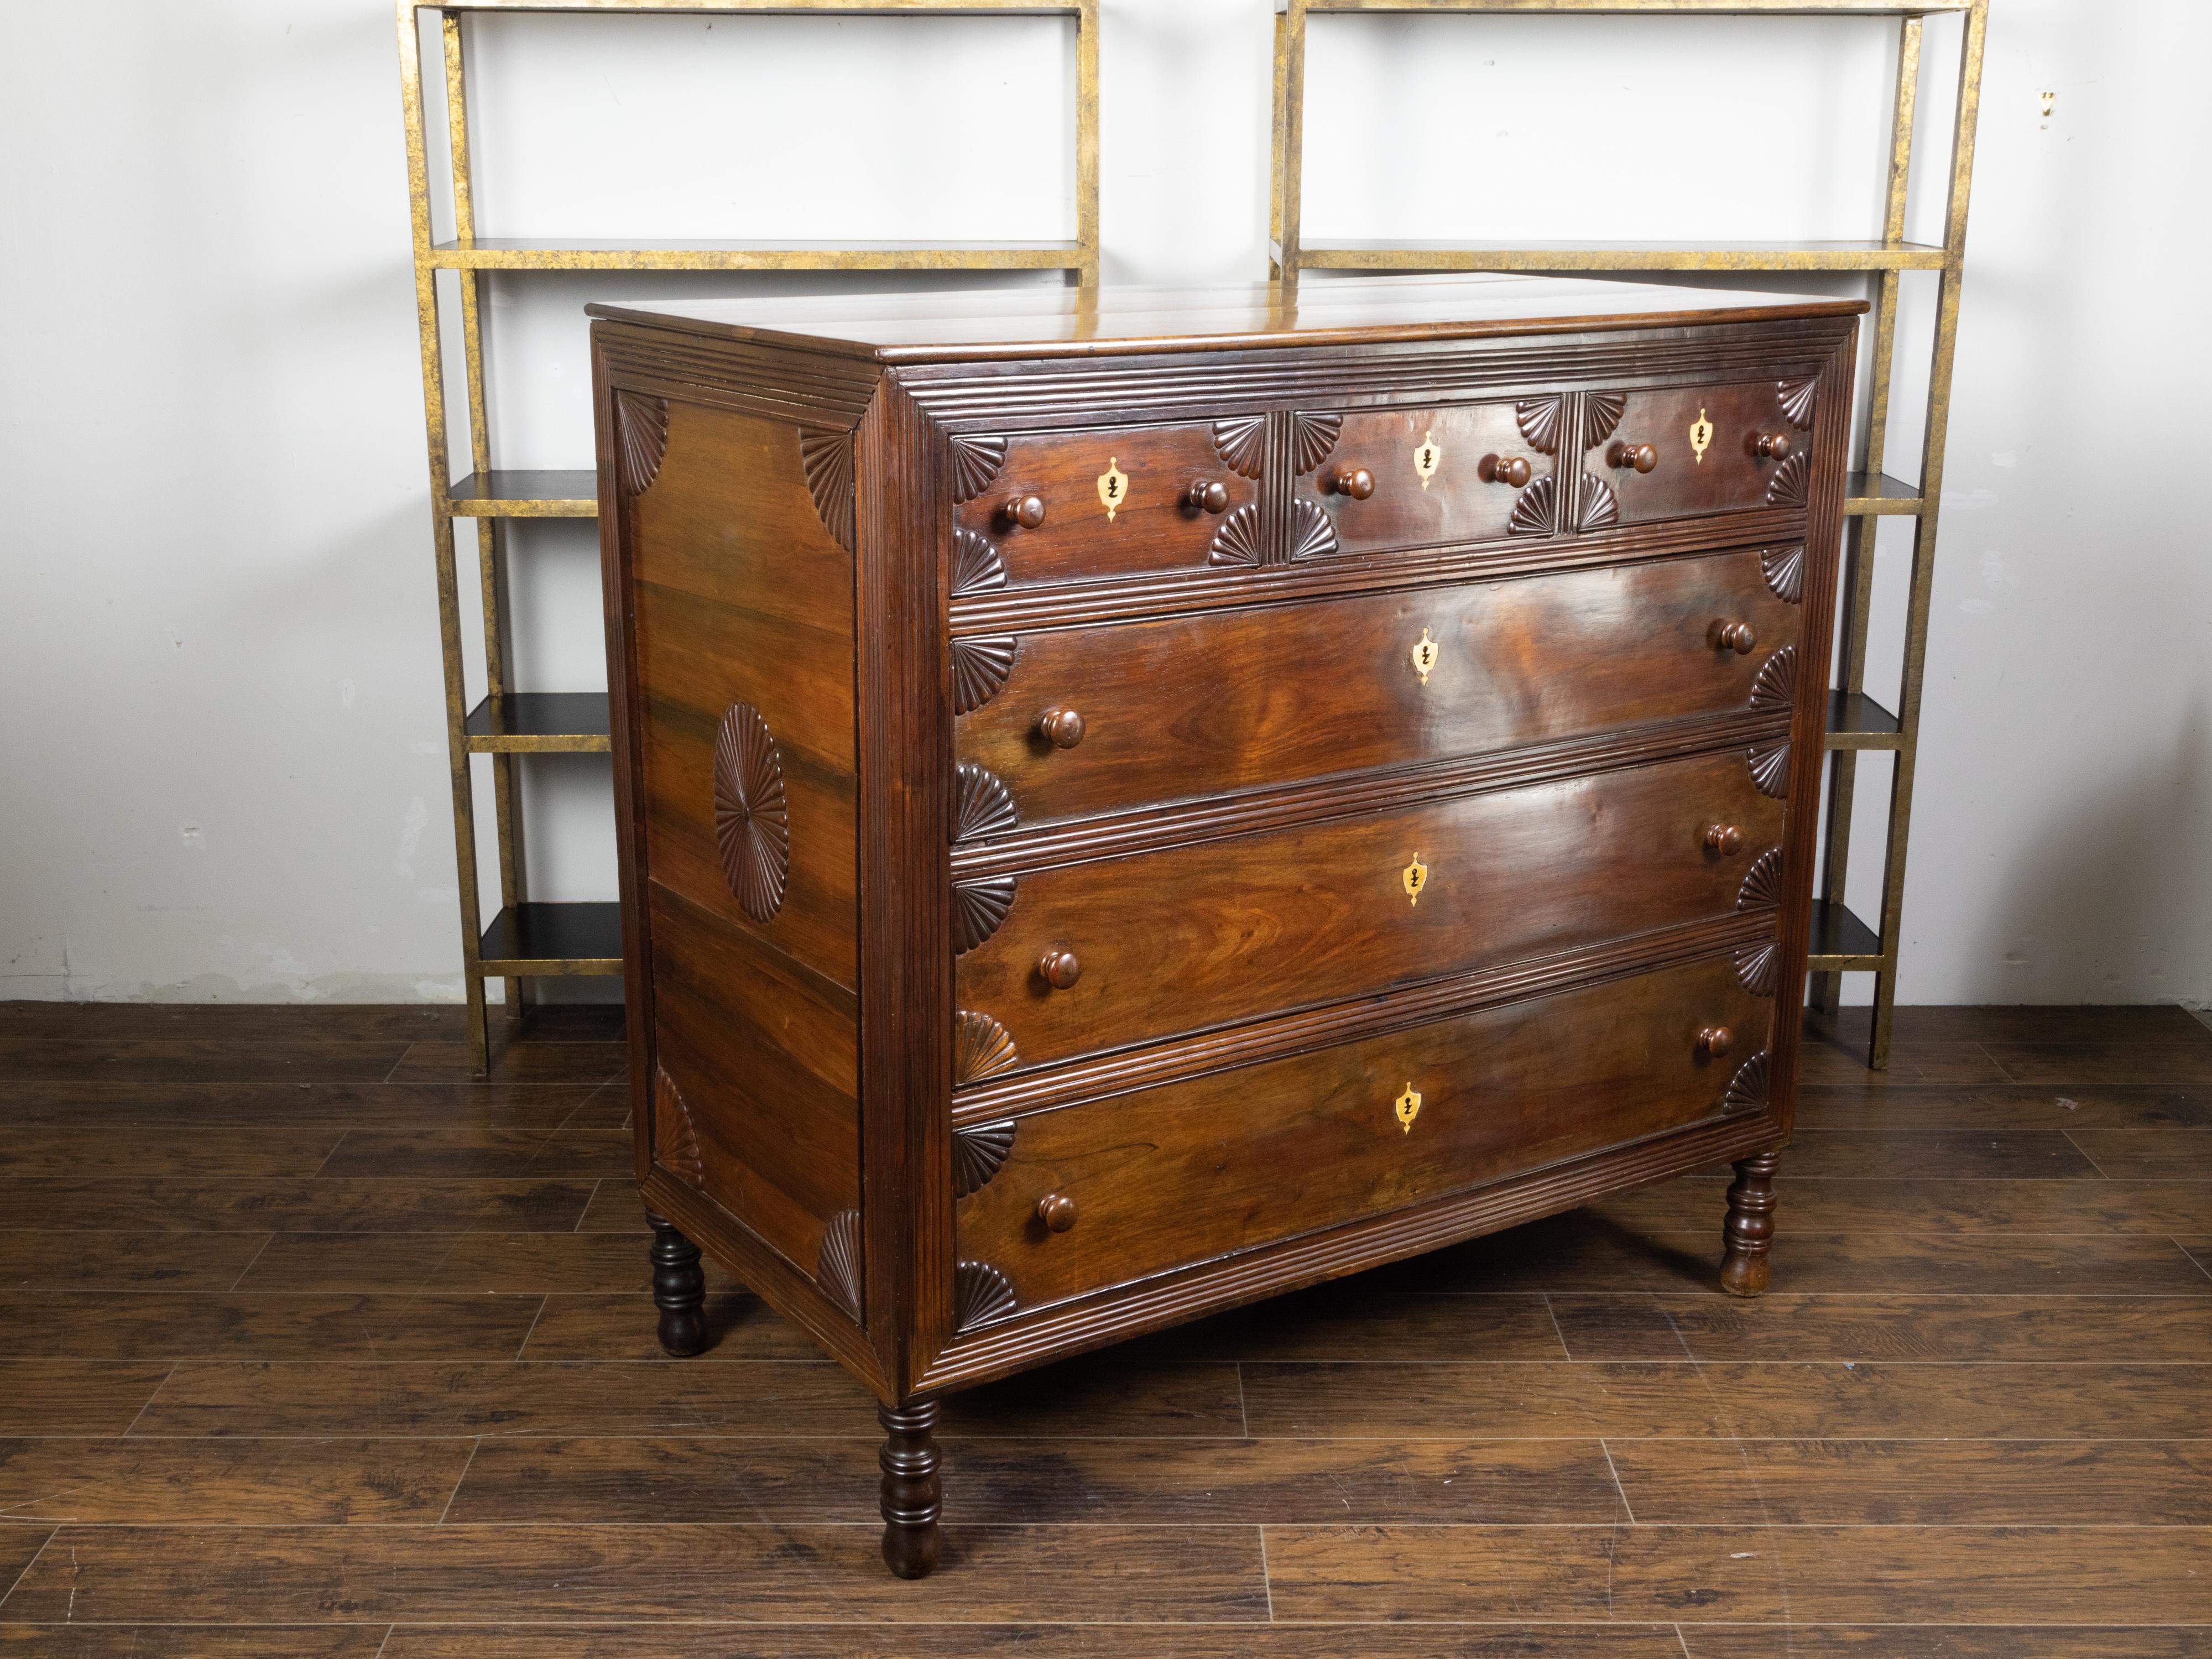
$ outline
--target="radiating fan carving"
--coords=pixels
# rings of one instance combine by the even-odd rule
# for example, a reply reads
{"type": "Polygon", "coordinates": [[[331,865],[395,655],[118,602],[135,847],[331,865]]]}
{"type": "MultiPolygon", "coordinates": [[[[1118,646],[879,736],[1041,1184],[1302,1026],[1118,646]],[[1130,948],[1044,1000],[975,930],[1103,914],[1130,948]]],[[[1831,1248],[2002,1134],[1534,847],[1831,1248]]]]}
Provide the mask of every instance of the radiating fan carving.
{"type": "Polygon", "coordinates": [[[826,1224],[818,1254],[815,1278],[818,1287],[857,1323],[863,1323],[861,1217],[857,1210],[846,1210],[831,1216],[826,1224]]]}
{"type": "Polygon", "coordinates": [[[1802,453],[1792,454],[1782,462],[1769,482],[1766,495],[1767,505],[1786,508],[1802,508],[1808,506],[1809,499],[1809,463],[1802,453]]]}
{"type": "Polygon", "coordinates": [[[1016,896],[1018,884],[1014,877],[1000,877],[956,884],[953,890],[954,902],[953,920],[956,955],[973,950],[993,936],[1002,923],[1016,896]]]}
{"type": "Polygon", "coordinates": [[[1792,425],[1801,430],[1809,430],[1813,425],[1818,385],[1817,379],[1797,380],[1778,382],[1777,392],[1783,411],[1792,425]]]}
{"type": "Polygon", "coordinates": [[[1740,911],[1780,906],[1784,897],[1783,850],[1778,847],[1762,853],[1747,872],[1740,888],[1736,908],[1740,911]]]}
{"type": "Polygon", "coordinates": [[[1547,537],[1553,533],[1557,489],[1556,477],[1548,475],[1532,483],[1522,490],[1514,502],[1508,525],[1508,535],[1547,537]]]}
{"type": "Polygon", "coordinates": [[[1344,421],[1340,415],[1302,413],[1292,416],[1293,471],[1301,475],[1315,471],[1334,448],[1344,421]]]}
{"type": "Polygon", "coordinates": [[[957,1266],[954,1304],[954,1328],[957,1333],[973,1329],[1010,1316],[1017,1308],[1017,1298],[1009,1281],[1002,1272],[985,1263],[961,1261],[957,1266]]]}
{"type": "Polygon", "coordinates": [[[1735,967],[1741,983],[1753,995],[1770,998],[1774,993],[1778,975],[1779,956],[1778,945],[1771,940],[1741,947],[1735,956],[1735,967]]]}
{"type": "Polygon", "coordinates": [[[1602,442],[1617,429],[1626,409],[1626,394],[1619,392],[1592,392],[1584,394],[1582,401],[1579,440],[1581,448],[1586,451],[1602,442]]]}
{"type": "Polygon", "coordinates": [[[951,647],[955,713],[965,714],[988,702],[1005,684],[1015,658],[1018,641],[1013,635],[956,638],[951,647]]]}
{"type": "Polygon", "coordinates": [[[954,1049],[954,1086],[963,1086],[1013,1067],[1018,1060],[1012,1037],[1001,1024],[987,1014],[961,1010],[957,1013],[954,1049]]]}
{"type": "Polygon", "coordinates": [[[962,502],[971,499],[989,485],[1003,466],[1008,441],[1003,437],[956,435],[951,439],[955,499],[962,502]]]}
{"type": "Polygon", "coordinates": [[[1265,415],[1249,415],[1218,419],[1212,426],[1212,441],[1224,463],[1237,474],[1247,478],[1257,478],[1264,465],[1265,438],[1267,418],[1265,415]]]}
{"type": "Polygon", "coordinates": [[[1755,785],[1762,793],[1775,799],[1783,799],[1787,793],[1791,757],[1790,741],[1784,739],[1777,743],[1753,748],[1747,751],[1747,758],[1755,785]]]}
{"type": "Polygon", "coordinates": [[[1009,579],[996,546],[988,538],[963,526],[954,527],[954,556],[951,592],[954,597],[1005,587],[1009,579]]]}
{"type": "Polygon", "coordinates": [[[1577,529],[1578,532],[1588,532],[1616,526],[1620,521],[1618,501],[1610,485],[1595,475],[1583,473],[1577,476],[1577,529]]]}
{"type": "Polygon", "coordinates": [[[1765,661],[1755,678],[1750,699],[1751,708],[1788,711],[1794,708],[1796,687],[1796,654],[1794,646],[1784,645],[1765,661]]]}
{"type": "Polygon", "coordinates": [[[1293,562],[1338,552],[1340,544],[1333,520],[1319,505],[1302,499],[1294,504],[1292,541],[1289,556],[1293,562]]]}
{"type": "Polygon", "coordinates": [[[687,1103],[665,1067],[656,1067],[653,1131],[654,1162],[696,1188],[704,1185],[703,1163],[695,1127],[687,1103]]]}
{"type": "Polygon", "coordinates": [[[956,769],[954,840],[957,841],[1004,833],[1016,827],[1019,817],[1010,792],[1003,781],[988,769],[970,763],[960,763],[956,769]]]}
{"type": "Polygon", "coordinates": [[[1256,504],[1247,504],[1227,515],[1217,531],[1209,550],[1209,563],[1216,565],[1255,566],[1261,562],[1262,544],[1260,509],[1256,504]]]}
{"type": "Polygon", "coordinates": [[[1735,1073],[1725,1092],[1722,1104],[1723,1111],[1735,1112],[1764,1108],[1769,1103],[1770,1054],[1766,1051],[1761,1051],[1745,1060],[1735,1073]]]}
{"type": "Polygon", "coordinates": [[[1763,550],[1760,556],[1764,576],[1771,591],[1785,602],[1795,605],[1802,602],[1804,569],[1804,547],[1797,546],[1763,550]]]}
{"type": "Polygon", "coordinates": [[[1557,454],[1565,398],[1556,396],[1518,401],[1516,405],[1516,420],[1524,440],[1538,452],[1547,455],[1557,454]]]}
{"type": "Polygon", "coordinates": [[[624,495],[634,496],[643,493],[654,481],[665,458],[668,436],[668,406],[665,399],[619,391],[614,394],[617,482],[624,495]]]}
{"type": "Polygon", "coordinates": [[[951,1161],[956,1197],[966,1197],[988,1184],[1008,1157],[1017,1133],[1017,1121],[1012,1119],[956,1128],[952,1136],[951,1161]]]}
{"type": "Polygon", "coordinates": [[[716,838],[725,878],[744,912],[755,921],[767,923],[777,915],[783,899],[789,872],[789,834],[784,782],[777,747],[758,709],[747,702],[732,703],[720,721],[713,761],[712,789],[716,838]]]}
{"type": "Polygon", "coordinates": [[[802,464],[818,516],[833,538],[849,552],[855,548],[855,516],[853,434],[844,432],[809,432],[802,429],[799,439],[802,464]]]}

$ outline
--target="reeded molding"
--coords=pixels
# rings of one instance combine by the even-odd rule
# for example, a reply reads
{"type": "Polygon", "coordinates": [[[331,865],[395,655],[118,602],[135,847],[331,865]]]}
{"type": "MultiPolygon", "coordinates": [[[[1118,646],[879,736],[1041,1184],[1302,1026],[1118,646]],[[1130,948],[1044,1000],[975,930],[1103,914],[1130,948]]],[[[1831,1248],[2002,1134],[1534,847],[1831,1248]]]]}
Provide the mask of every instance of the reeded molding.
{"type": "Polygon", "coordinates": [[[1618,428],[1626,409],[1626,394],[1616,392],[1585,393],[1582,401],[1579,438],[1580,447],[1586,451],[1606,441],[1618,428]]]}
{"type": "Polygon", "coordinates": [[[1620,521],[1619,504],[1613,490],[1605,480],[1589,473],[1579,473],[1577,477],[1577,500],[1576,508],[1576,528],[1578,534],[1616,526],[1620,521]]]}
{"type": "Polygon", "coordinates": [[[1340,544],[1333,520],[1318,504],[1301,499],[1293,504],[1292,538],[1289,557],[1294,562],[1338,552],[1340,544]]]}
{"type": "Polygon", "coordinates": [[[971,763],[959,763],[956,768],[954,839],[957,841],[1005,833],[1017,827],[1019,817],[1006,784],[987,769],[971,763]]]}
{"type": "Polygon", "coordinates": [[[668,404],[665,398],[619,391],[614,394],[617,479],[622,492],[629,497],[641,495],[654,481],[665,457],[669,424],[668,404]]]}
{"type": "Polygon", "coordinates": [[[849,553],[856,547],[854,438],[849,431],[822,432],[801,428],[799,440],[802,464],[818,517],[833,538],[849,553]]]}
{"type": "Polygon", "coordinates": [[[1723,1097],[1722,1110],[1732,1113],[1766,1108],[1770,1099],[1771,1052],[1763,1050],[1745,1060],[1735,1073],[1723,1097]]]}
{"type": "Polygon", "coordinates": [[[1762,665],[1754,680],[1749,703],[1751,708],[1786,712],[1794,709],[1796,698],[1797,654],[1794,645],[1784,645],[1772,653],[1762,665]]]}
{"type": "Polygon", "coordinates": [[[1006,437],[954,435],[951,439],[955,500],[963,502],[974,498],[990,484],[1003,466],[1008,447],[1006,437]]]}
{"type": "Polygon", "coordinates": [[[1264,415],[1248,415],[1219,419],[1212,423],[1212,440],[1222,460],[1236,473],[1246,478],[1257,478],[1263,470],[1267,417],[1264,415]]]}
{"type": "Polygon", "coordinates": [[[1783,848],[1777,847],[1762,853],[1748,870],[1741,885],[1735,908],[1740,911],[1777,907],[1784,902],[1785,890],[1784,879],[1784,857],[1783,848]]]}
{"type": "Polygon", "coordinates": [[[1771,940],[1741,948],[1735,955],[1734,964],[1741,983],[1753,994],[1762,997],[1772,997],[1776,988],[1780,958],[1778,945],[1771,940]]]}
{"type": "Polygon", "coordinates": [[[963,1261],[957,1266],[954,1299],[954,1327],[956,1333],[963,1333],[1005,1318],[1016,1311],[1017,1297],[1006,1274],[988,1264],[963,1261]]]}
{"type": "Polygon", "coordinates": [[[1208,563],[1218,566],[1258,566],[1262,562],[1263,538],[1261,508],[1255,502],[1236,508],[1223,520],[1212,539],[1208,554],[1208,563]]]}
{"type": "Polygon", "coordinates": [[[684,1097],[664,1066],[656,1066],[654,1091],[654,1162],[696,1188],[704,1186],[703,1163],[693,1120],[684,1097]]]}
{"type": "Polygon", "coordinates": [[[952,1133],[951,1163],[957,1198],[964,1198],[987,1186],[1008,1158],[1017,1133],[1017,1121],[1011,1119],[958,1127],[952,1133]]]}
{"type": "Polygon", "coordinates": [[[1524,440],[1539,453],[1554,456],[1558,450],[1565,400],[1563,396],[1553,396],[1516,402],[1516,419],[1524,440]]]}
{"type": "Polygon", "coordinates": [[[961,636],[950,645],[955,711],[964,714],[987,703],[1002,687],[1009,675],[1018,651],[1018,636],[961,636]]]}
{"type": "Polygon", "coordinates": [[[953,923],[956,954],[965,954],[993,937],[1009,911],[1018,891],[1018,878],[1007,876],[955,883],[953,889],[953,923]]]}
{"type": "Polygon", "coordinates": [[[953,598],[1006,587],[1008,582],[1007,573],[996,547],[989,539],[963,526],[955,526],[953,570],[951,592],[953,598]]]}
{"type": "Polygon", "coordinates": [[[1747,752],[1747,761],[1755,784],[1762,794],[1775,799],[1784,799],[1787,793],[1791,757],[1790,742],[1785,738],[1771,744],[1753,747],[1747,752]]]}
{"type": "Polygon", "coordinates": [[[1550,537],[1553,532],[1558,483],[1555,477],[1548,475],[1533,481],[1519,494],[1513,505],[1507,527],[1509,535],[1524,537],[1550,537]]]}
{"type": "Polygon", "coordinates": [[[857,1323],[864,1323],[861,1216],[857,1209],[841,1211],[828,1219],[818,1253],[815,1278],[817,1286],[857,1323]]]}
{"type": "Polygon", "coordinates": [[[1763,574],[1771,590],[1786,603],[1795,605],[1802,602],[1804,569],[1804,549],[1802,544],[1790,547],[1761,550],[1760,557],[1763,574]]]}
{"type": "Polygon", "coordinates": [[[1809,430],[1813,426],[1819,381],[1816,378],[1778,382],[1777,392],[1784,414],[1794,427],[1801,430],[1809,430]]]}
{"type": "Polygon", "coordinates": [[[954,1042],[954,1086],[964,1086],[1014,1067],[1019,1060],[1011,1035],[1000,1023],[988,1014],[964,1010],[957,1012],[954,1042]]]}
{"type": "Polygon", "coordinates": [[[720,723],[713,759],[712,791],[716,841],[726,883],[746,915],[757,922],[768,923],[779,913],[790,873],[789,833],[784,781],[778,749],[758,708],[743,701],[731,704],[720,723]]]}
{"type": "Polygon", "coordinates": [[[1344,421],[1341,415],[1299,412],[1291,416],[1291,434],[1294,472],[1302,475],[1315,471],[1334,450],[1344,421]]]}
{"type": "Polygon", "coordinates": [[[1809,503],[1810,463],[1802,453],[1792,454],[1782,462],[1769,482],[1765,500],[1769,506],[1795,509],[1804,509],[1809,503]]]}

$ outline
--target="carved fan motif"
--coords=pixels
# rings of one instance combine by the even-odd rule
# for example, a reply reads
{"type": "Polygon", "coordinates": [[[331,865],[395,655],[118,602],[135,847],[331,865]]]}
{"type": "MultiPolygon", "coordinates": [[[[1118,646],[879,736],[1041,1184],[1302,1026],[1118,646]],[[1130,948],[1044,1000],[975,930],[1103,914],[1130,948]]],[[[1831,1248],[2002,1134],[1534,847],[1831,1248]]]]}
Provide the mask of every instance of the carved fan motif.
{"type": "Polygon", "coordinates": [[[1796,654],[1794,646],[1784,645],[1772,653],[1762,665],[1755,678],[1749,705],[1752,708],[1788,710],[1794,708],[1796,685],[1796,654]]]}
{"type": "Polygon", "coordinates": [[[1801,545],[1783,549],[1763,550],[1760,556],[1763,574],[1771,591],[1785,602],[1795,605],[1802,602],[1803,580],[1804,548],[1801,545]]]}
{"type": "Polygon", "coordinates": [[[1579,533],[1614,526],[1620,521],[1617,497],[1608,483],[1592,474],[1583,473],[1578,476],[1578,499],[1577,506],[1577,528],[1579,533]]]}
{"type": "Polygon", "coordinates": [[[955,499],[963,502],[971,499],[989,485],[1003,465],[1008,445],[1006,438],[957,435],[951,438],[955,499]]]}
{"type": "Polygon", "coordinates": [[[745,915],[759,923],[770,921],[780,910],[789,872],[789,835],[783,777],[777,748],[758,709],[747,702],[731,704],[721,721],[714,756],[712,781],[716,840],[726,882],[745,915]]]}
{"type": "Polygon", "coordinates": [[[971,763],[960,763],[956,769],[954,839],[958,840],[1002,833],[1015,828],[1019,817],[1006,785],[993,773],[971,763]]]}
{"type": "Polygon", "coordinates": [[[1616,430],[1625,412],[1626,394],[1617,392],[1587,392],[1583,398],[1580,422],[1580,447],[1586,451],[1605,441],[1616,430]]]}
{"type": "Polygon", "coordinates": [[[1334,449],[1340,432],[1343,418],[1340,415],[1298,413],[1292,416],[1293,471],[1300,475],[1316,469],[1334,449]]]}
{"type": "Polygon", "coordinates": [[[1519,401],[1516,405],[1516,420],[1524,440],[1538,452],[1550,456],[1557,453],[1564,399],[1557,395],[1546,398],[1519,401]]]}
{"type": "Polygon", "coordinates": [[[955,884],[953,918],[956,954],[965,953],[990,939],[1002,923],[1017,894],[1018,884],[1014,877],[1003,877],[955,884]]]}
{"type": "Polygon", "coordinates": [[[954,527],[954,561],[951,592],[953,597],[1006,586],[1009,578],[995,545],[984,537],[963,526],[954,527]]]}
{"type": "Polygon", "coordinates": [[[978,638],[964,637],[954,640],[951,647],[955,710],[963,714],[988,702],[1006,683],[1015,657],[1018,641],[1014,636],[993,636],[978,638]]]}
{"type": "Polygon", "coordinates": [[[1260,514],[1257,504],[1248,504],[1230,514],[1223,521],[1214,537],[1209,550],[1209,562],[1217,565],[1257,566],[1261,561],[1261,537],[1260,514]]]}
{"type": "Polygon", "coordinates": [[[686,1101],[664,1066],[656,1068],[654,1097],[654,1160],[662,1166],[695,1187],[703,1186],[703,1164],[696,1130],[686,1101]]]}
{"type": "Polygon", "coordinates": [[[1557,484],[1555,477],[1547,476],[1530,483],[1516,499],[1508,523],[1508,535],[1547,537],[1553,533],[1557,484]]]}
{"type": "Polygon", "coordinates": [[[815,1279],[819,1288],[857,1323],[864,1323],[862,1291],[862,1254],[860,1215],[857,1210],[845,1210],[831,1217],[826,1224],[818,1255],[815,1279]]]}
{"type": "Polygon", "coordinates": [[[965,1197],[988,1185],[1008,1157],[1017,1133],[1017,1121],[1007,1120],[954,1129],[951,1155],[957,1197],[965,1197]]]}
{"type": "Polygon", "coordinates": [[[1736,907],[1739,911],[1780,906],[1784,898],[1784,852],[1778,846],[1760,854],[1747,873],[1740,889],[1736,907]]]}
{"type": "Polygon", "coordinates": [[[1769,1101],[1770,1054],[1762,1050],[1744,1061],[1735,1073],[1724,1095],[1722,1104],[1723,1111],[1732,1112],[1765,1108],[1769,1101]]]}
{"type": "Polygon", "coordinates": [[[1755,996],[1770,997],[1773,994],[1778,974],[1779,955],[1778,945],[1771,940],[1741,948],[1735,957],[1735,965],[1741,984],[1755,996]]]}
{"type": "Polygon", "coordinates": [[[1263,469],[1267,418],[1264,415],[1249,415],[1216,420],[1212,428],[1212,441],[1221,459],[1236,473],[1248,478],[1257,478],[1263,469]]]}
{"type": "Polygon", "coordinates": [[[1766,503],[1771,506],[1801,509],[1808,506],[1809,499],[1809,464],[1803,453],[1794,453],[1782,462],[1770,480],[1766,494],[1766,503]]]}
{"type": "Polygon", "coordinates": [[[1318,504],[1301,500],[1294,504],[1293,534],[1290,559],[1294,562],[1338,552],[1339,543],[1333,520],[1318,504]]]}
{"type": "Polygon", "coordinates": [[[634,496],[643,493],[653,483],[665,458],[668,436],[668,408],[665,399],[618,391],[614,397],[617,436],[617,477],[623,493],[634,496]]]}
{"type": "Polygon", "coordinates": [[[1777,392],[1783,411],[1792,425],[1801,430],[1809,430],[1813,425],[1818,385],[1817,378],[1778,382],[1777,392]]]}
{"type": "Polygon", "coordinates": [[[1762,793],[1774,799],[1786,797],[1790,764],[1790,743],[1784,739],[1778,743],[1747,750],[1747,758],[1755,785],[1762,793]]]}
{"type": "Polygon", "coordinates": [[[963,1086],[1013,1067],[1018,1062],[1018,1054],[1011,1036],[999,1022],[987,1014],[962,1010],[957,1013],[954,1054],[954,1085],[963,1086]]]}
{"type": "Polygon", "coordinates": [[[962,1261],[957,1267],[954,1308],[954,1331],[962,1333],[1007,1316],[1016,1310],[1017,1299],[1009,1281],[1002,1272],[987,1264],[962,1261]]]}
{"type": "Polygon", "coordinates": [[[855,548],[855,511],[853,437],[848,432],[818,433],[802,431],[799,439],[802,464],[818,516],[833,538],[848,552],[855,548]]]}

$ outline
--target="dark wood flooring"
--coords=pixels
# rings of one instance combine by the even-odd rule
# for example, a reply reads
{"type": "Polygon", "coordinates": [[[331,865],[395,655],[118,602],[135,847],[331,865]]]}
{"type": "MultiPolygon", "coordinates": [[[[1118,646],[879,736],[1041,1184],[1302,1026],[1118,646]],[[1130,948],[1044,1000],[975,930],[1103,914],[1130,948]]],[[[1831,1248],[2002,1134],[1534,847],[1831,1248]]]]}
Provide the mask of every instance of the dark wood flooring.
{"type": "Polygon", "coordinates": [[[726,1277],[710,1277],[714,1349],[689,1363],[658,1356],[614,1024],[598,1010],[544,1013],[475,1085],[453,1010],[91,1007],[0,1004],[0,1655],[435,1659],[1383,1659],[1553,1655],[1612,1659],[2182,1659],[2212,1649],[2212,1034],[2175,1009],[1901,1010],[1892,1071],[1861,1071],[1862,1018],[1815,1034],[1797,1145],[1785,1158],[1771,1294],[1738,1304],[1715,1288],[1723,1170],[957,1398],[946,1410],[947,1567],[925,1583],[894,1582],[876,1559],[875,1421],[862,1391],[726,1277]]]}

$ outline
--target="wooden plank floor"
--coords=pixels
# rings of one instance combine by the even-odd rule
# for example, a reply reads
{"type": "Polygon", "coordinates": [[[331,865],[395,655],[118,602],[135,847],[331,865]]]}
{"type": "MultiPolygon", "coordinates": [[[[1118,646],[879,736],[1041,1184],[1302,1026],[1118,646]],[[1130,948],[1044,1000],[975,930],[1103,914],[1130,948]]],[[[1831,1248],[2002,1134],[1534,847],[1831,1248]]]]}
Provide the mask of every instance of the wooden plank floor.
{"type": "Polygon", "coordinates": [[[547,1013],[475,1085],[453,1010],[81,1007],[0,1004],[0,1654],[337,1659],[1426,1659],[1436,1655],[1589,1659],[2207,1659],[2212,1643],[2212,1033],[2174,1009],[1900,1010],[1891,1072],[1858,1069],[1863,1019],[1815,1029],[1796,1147],[1785,1157],[1771,1294],[1746,1304],[1715,1288],[1723,1170],[954,1399],[945,1411],[946,1568],[926,1583],[897,1583],[877,1562],[872,1402],[741,1287],[710,1275],[714,1350],[689,1363],[658,1355],[614,1023],[597,1010],[547,1013]]]}

